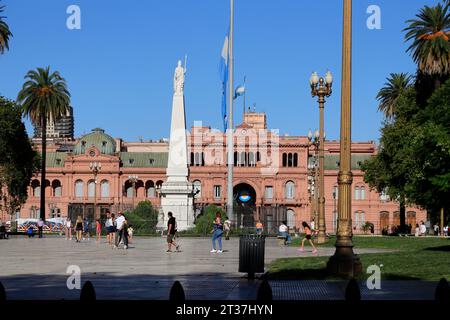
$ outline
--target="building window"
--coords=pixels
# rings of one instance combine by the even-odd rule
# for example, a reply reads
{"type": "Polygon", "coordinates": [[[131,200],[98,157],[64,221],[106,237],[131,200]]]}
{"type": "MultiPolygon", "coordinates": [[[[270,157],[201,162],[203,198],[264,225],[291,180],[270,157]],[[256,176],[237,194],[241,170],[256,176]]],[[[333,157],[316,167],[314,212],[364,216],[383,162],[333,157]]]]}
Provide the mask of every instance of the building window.
{"type": "Polygon", "coordinates": [[[255,155],[253,152],[249,152],[248,157],[249,166],[254,167],[252,166],[256,166],[255,155]]]}
{"type": "Polygon", "coordinates": [[[88,182],[88,197],[91,198],[95,197],[95,182],[92,180],[88,182]]]}
{"type": "Polygon", "coordinates": [[[126,197],[129,198],[133,198],[134,194],[133,186],[131,182],[131,181],[128,180],[125,184],[126,197]]]}
{"type": "Polygon", "coordinates": [[[288,154],[284,153],[282,155],[282,166],[285,167],[287,166],[287,155],[288,154]]]}
{"type": "Polygon", "coordinates": [[[288,181],[285,186],[285,198],[288,199],[294,199],[295,193],[295,186],[294,182],[290,181],[288,181]]]}
{"type": "Polygon", "coordinates": [[[266,186],[265,189],[265,199],[273,199],[273,186],[266,186]]]}
{"type": "Polygon", "coordinates": [[[361,200],[365,200],[366,196],[365,187],[360,187],[360,198],[361,200]]]}
{"type": "Polygon", "coordinates": [[[155,191],[155,187],[153,181],[147,181],[146,183],[147,197],[150,198],[154,198],[156,194],[155,191]]]}
{"type": "Polygon", "coordinates": [[[287,227],[288,225],[289,229],[293,229],[295,226],[295,214],[294,210],[290,209],[288,209],[287,212],[287,227]]]}
{"type": "Polygon", "coordinates": [[[61,197],[62,191],[61,182],[58,180],[53,180],[52,183],[53,196],[56,197],[61,197]]]}
{"type": "Polygon", "coordinates": [[[102,151],[101,149],[102,153],[106,153],[106,149],[107,143],[108,142],[104,141],[102,143],[102,151]]]}
{"type": "Polygon", "coordinates": [[[246,154],[245,152],[241,152],[240,155],[240,166],[246,166],[247,163],[246,158],[246,154]]]}
{"type": "Polygon", "coordinates": [[[31,219],[38,219],[40,210],[41,209],[34,206],[32,208],[31,206],[29,217],[31,219]]]}
{"type": "Polygon", "coordinates": [[[32,192],[33,197],[40,197],[40,182],[37,180],[33,180],[31,184],[32,192]]]}
{"type": "Polygon", "coordinates": [[[101,196],[102,198],[106,198],[109,197],[109,181],[105,181],[107,180],[101,182],[101,196]]]}
{"type": "Polygon", "coordinates": [[[293,166],[296,167],[298,166],[298,154],[296,153],[294,153],[293,158],[293,166]]]}
{"type": "Polygon", "coordinates": [[[195,180],[194,182],[193,180],[193,186],[195,195],[193,196],[196,198],[201,198],[201,182],[199,180],[195,180]]]}
{"type": "Polygon", "coordinates": [[[365,223],[365,213],[362,211],[356,211],[355,214],[354,222],[354,226],[359,230],[365,223]]]}
{"type": "Polygon", "coordinates": [[[354,195],[355,200],[360,200],[360,194],[361,196],[360,192],[360,188],[359,187],[355,187],[355,197],[354,195]]]}
{"type": "Polygon", "coordinates": [[[293,165],[293,154],[291,153],[289,153],[287,157],[287,165],[288,167],[292,167],[293,165]]]}
{"type": "Polygon", "coordinates": [[[81,180],[77,180],[79,181],[76,181],[75,186],[75,197],[78,198],[82,198],[83,196],[83,182],[81,180]]]}
{"type": "Polygon", "coordinates": [[[214,188],[214,196],[216,199],[220,199],[221,197],[221,186],[219,185],[215,185],[214,188]]]}

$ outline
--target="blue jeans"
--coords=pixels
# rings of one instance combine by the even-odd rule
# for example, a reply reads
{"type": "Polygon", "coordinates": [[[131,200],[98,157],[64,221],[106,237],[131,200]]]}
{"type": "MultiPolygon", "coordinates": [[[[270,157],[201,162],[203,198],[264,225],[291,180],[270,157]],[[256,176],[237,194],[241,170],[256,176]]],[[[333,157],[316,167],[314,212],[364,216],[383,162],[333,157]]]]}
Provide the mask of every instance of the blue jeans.
{"type": "Polygon", "coordinates": [[[285,237],[286,237],[286,242],[289,243],[293,240],[292,239],[290,235],[289,236],[288,232],[279,232],[279,235],[285,237]]]}
{"type": "Polygon", "coordinates": [[[216,239],[217,241],[219,246],[219,250],[222,250],[222,239],[223,231],[221,230],[215,230],[212,237],[212,245],[214,250],[216,250],[216,239]]]}

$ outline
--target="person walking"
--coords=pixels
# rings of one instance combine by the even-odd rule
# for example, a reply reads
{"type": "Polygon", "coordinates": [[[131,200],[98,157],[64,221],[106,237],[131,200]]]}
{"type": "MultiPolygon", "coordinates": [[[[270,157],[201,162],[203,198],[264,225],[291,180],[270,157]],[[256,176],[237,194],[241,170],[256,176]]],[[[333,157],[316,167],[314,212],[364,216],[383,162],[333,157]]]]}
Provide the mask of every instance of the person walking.
{"type": "Polygon", "coordinates": [[[83,220],[80,215],[79,217],[78,215],[75,226],[76,236],[76,242],[80,242],[82,238],[83,229],[83,220]]]}
{"type": "Polygon", "coordinates": [[[439,227],[437,223],[434,225],[434,235],[437,236],[439,235],[439,227]]]}
{"type": "Polygon", "coordinates": [[[415,237],[418,237],[420,235],[420,231],[419,224],[416,224],[415,231],[415,235],[414,233],[415,237]]]}
{"type": "Polygon", "coordinates": [[[177,231],[176,224],[176,219],[177,218],[173,217],[173,213],[169,211],[168,213],[168,217],[167,232],[167,242],[168,246],[167,253],[171,253],[172,252],[171,247],[175,247],[177,251],[179,250],[179,246],[174,240],[177,231]]]}
{"type": "Polygon", "coordinates": [[[89,225],[89,221],[87,217],[86,216],[83,220],[83,239],[84,241],[87,237],[87,239],[90,240],[89,225]]]}
{"type": "Polygon", "coordinates": [[[118,248],[119,244],[120,246],[121,241],[123,241],[125,247],[125,242],[123,238],[123,228],[125,220],[125,218],[123,215],[122,211],[120,211],[118,212],[118,216],[115,220],[115,229],[116,227],[115,238],[116,236],[114,248],[118,248]]]}
{"type": "Polygon", "coordinates": [[[113,231],[113,215],[108,212],[110,211],[107,211],[107,218],[105,222],[105,227],[107,236],[106,237],[108,244],[110,245],[113,243],[111,242],[113,231]]]}
{"type": "Polygon", "coordinates": [[[65,230],[66,236],[66,240],[72,240],[72,223],[70,217],[67,217],[67,219],[65,223],[65,230]]]}
{"type": "Polygon", "coordinates": [[[290,244],[292,240],[291,236],[289,234],[289,229],[287,225],[286,226],[287,222],[286,221],[282,221],[281,225],[279,227],[279,236],[284,237],[285,237],[286,241],[286,244],[290,244]]]}
{"type": "Polygon", "coordinates": [[[38,232],[39,238],[42,238],[43,236],[43,231],[44,221],[40,218],[37,223],[38,227],[38,232]]]}
{"type": "Polygon", "coordinates": [[[231,230],[231,221],[227,218],[224,223],[225,239],[225,240],[229,240],[230,238],[229,239],[229,234],[231,230]]]}
{"type": "Polygon", "coordinates": [[[257,235],[261,235],[263,231],[263,225],[260,220],[258,220],[255,227],[256,227],[256,233],[257,235]]]}
{"type": "Polygon", "coordinates": [[[421,221],[420,230],[420,236],[425,236],[426,234],[426,227],[423,221],[421,221]]]}
{"type": "Polygon", "coordinates": [[[127,229],[128,235],[128,243],[132,243],[133,239],[133,235],[134,229],[132,226],[133,225],[129,225],[127,229]]]}
{"type": "Polygon", "coordinates": [[[97,242],[100,241],[101,237],[101,226],[100,219],[97,219],[96,222],[96,240],[97,242]]]}
{"type": "Polygon", "coordinates": [[[313,249],[312,253],[314,254],[317,253],[317,250],[312,241],[311,238],[312,231],[308,224],[306,222],[302,222],[302,225],[304,229],[305,234],[306,234],[304,239],[303,239],[301,243],[301,248],[298,250],[301,252],[305,251],[304,250],[304,242],[307,241],[309,242],[313,249]]]}
{"type": "Polygon", "coordinates": [[[446,226],[444,226],[443,230],[443,234],[446,238],[448,235],[448,230],[449,226],[447,224],[446,226]]]}
{"type": "Polygon", "coordinates": [[[212,243],[213,249],[209,252],[214,253],[222,253],[222,244],[223,226],[220,212],[218,212],[217,211],[215,220],[213,222],[213,227],[212,234],[213,234],[212,239],[212,243]],[[216,240],[218,244],[218,250],[216,250],[216,240]]]}

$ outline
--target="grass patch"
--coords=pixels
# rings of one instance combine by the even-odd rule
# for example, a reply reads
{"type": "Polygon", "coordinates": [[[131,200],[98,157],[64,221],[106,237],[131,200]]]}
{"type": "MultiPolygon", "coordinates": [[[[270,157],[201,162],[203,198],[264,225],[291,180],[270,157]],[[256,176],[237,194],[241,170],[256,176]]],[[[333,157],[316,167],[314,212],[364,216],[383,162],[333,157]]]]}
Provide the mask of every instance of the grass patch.
{"type": "MultiPolygon", "coordinates": [[[[443,277],[450,279],[450,239],[434,238],[392,237],[354,237],[354,241],[355,247],[364,248],[393,249],[397,251],[392,253],[363,254],[359,255],[364,271],[370,264],[383,265],[382,269],[382,279],[389,280],[424,280],[437,281],[443,277]]],[[[326,270],[326,265],[328,261],[329,257],[308,257],[306,258],[288,258],[275,260],[269,266],[268,271],[265,276],[269,279],[284,279],[333,280],[338,278],[330,276],[326,270]]],[[[326,244],[320,245],[322,247],[334,245],[334,239],[326,244]]],[[[366,279],[368,275],[364,273],[357,278],[362,279],[366,279]]]]}

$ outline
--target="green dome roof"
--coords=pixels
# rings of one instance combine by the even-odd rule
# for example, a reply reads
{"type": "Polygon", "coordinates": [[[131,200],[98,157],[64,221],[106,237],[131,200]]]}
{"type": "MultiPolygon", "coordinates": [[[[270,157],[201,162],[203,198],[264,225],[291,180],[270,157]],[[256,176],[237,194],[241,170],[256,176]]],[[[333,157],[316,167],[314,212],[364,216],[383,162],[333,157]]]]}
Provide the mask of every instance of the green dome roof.
{"type": "Polygon", "coordinates": [[[115,154],[116,148],[116,144],[114,139],[110,136],[104,133],[104,129],[96,128],[91,131],[92,132],[80,138],[75,147],[74,152],[75,155],[84,154],[87,150],[93,146],[97,148],[102,154],[111,155],[115,154]]]}

